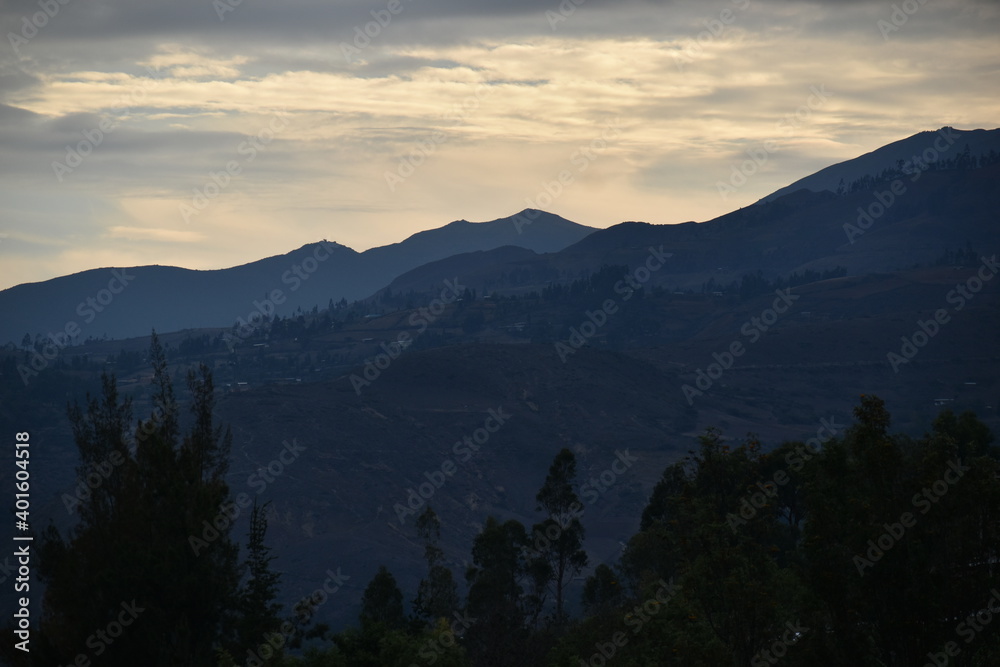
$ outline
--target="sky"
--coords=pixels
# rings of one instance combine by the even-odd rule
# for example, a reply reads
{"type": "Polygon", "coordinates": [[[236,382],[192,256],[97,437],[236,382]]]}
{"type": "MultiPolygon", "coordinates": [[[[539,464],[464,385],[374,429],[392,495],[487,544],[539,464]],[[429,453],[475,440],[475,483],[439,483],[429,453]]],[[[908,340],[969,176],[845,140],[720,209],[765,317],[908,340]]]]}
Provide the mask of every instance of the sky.
{"type": "Polygon", "coordinates": [[[1000,7],[996,1],[908,0],[897,2],[725,0],[697,2],[581,0],[288,0],[2,0],[0,18],[0,289],[97,267],[160,264],[199,269],[223,268],[286,252],[324,238],[363,251],[457,219],[485,222],[534,206],[596,228],[633,220],[662,224],[707,220],[748,204],[812,172],[924,130],[1000,127],[1000,7]],[[733,173],[756,156],[748,177],[733,173]]]}

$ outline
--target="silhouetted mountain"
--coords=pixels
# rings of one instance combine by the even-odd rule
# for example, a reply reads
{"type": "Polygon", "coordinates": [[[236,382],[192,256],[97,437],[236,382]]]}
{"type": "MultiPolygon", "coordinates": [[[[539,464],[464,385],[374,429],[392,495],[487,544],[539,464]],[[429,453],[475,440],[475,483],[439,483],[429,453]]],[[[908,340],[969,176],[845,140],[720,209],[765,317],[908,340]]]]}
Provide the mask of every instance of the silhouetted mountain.
{"type": "Polygon", "coordinates": [[[876,183],[872,187],[840,195],[826,191],[814,192],[804,189],[700,223],[665,225],[629,222],[600,230],[559,252],[536,256],[502,250],[456,257],[403,274],[388,286],[395,293],[421,290],[459,274],[467,286],[484,293],[517,294],[540,290],[553,282],[570,282],[590,274],[603,265],[625,265],[635,268],[645,263],[652,249],[672,255],[650,275],[650,284],[674,290],[701,289],[711,281],[714,289],[740,281],[744,275],[762,272],[768,279],[808,271],[824,272],[843,266],[852,275],[892,270],[939,261],[945,251],[971,247],[985,253],[1000,247],[1000,227],[996,223],[996,212],[1000,207],[1000,163],[979,168],[933,170],[876,183]]]}
{"type": "Polygon", "coordinates": [[[457,221],[438,229],[420,232],[399,243],[373,248],[361,253],[336,243],[311,243],[291,252],[228,269],[200,271],[160,266],[94,269],[41,282],[19,285],[0,292],[0,311],[6,315],[0,323],[0,343],[20,342],[25,333],[44,336],[61,332],[76,333],[76,341],[105,336],[120,338],[144,335],[154,328],[160,331],[176,331],[189,328],[230,326],[240,318],[245,321],[258,310],[266,314],[272,307],[268,301],[276,290],[280,290],[276,312],[286,317],[297,309],[325,308],[330,301],[363,299],[405,271],[452,255],[513,244],[537,252],[554,252],[580,239],[595,230],[547,213],[540,213],[531,225],[519,226],[516,216],[480,223],[457,221]]]}
{"type": "Polygon", "coordinates": [[[762,202],[771,201],[801,189],[817,192],[824,191],[837,192],[840,187],[848,188],[860,179],[876,176],[887,170],[904,169],[916,171],[921,169],[921,165],[955,159],[965,154],[970,158],[988,155],[992,152],[1000,154],[1000,129],[988,130],[957,130],[951,127],[944,127],[937,131],[925,131],[887,145],[853,159],[832,165],[799,180],[763,198],[762,202]]]}

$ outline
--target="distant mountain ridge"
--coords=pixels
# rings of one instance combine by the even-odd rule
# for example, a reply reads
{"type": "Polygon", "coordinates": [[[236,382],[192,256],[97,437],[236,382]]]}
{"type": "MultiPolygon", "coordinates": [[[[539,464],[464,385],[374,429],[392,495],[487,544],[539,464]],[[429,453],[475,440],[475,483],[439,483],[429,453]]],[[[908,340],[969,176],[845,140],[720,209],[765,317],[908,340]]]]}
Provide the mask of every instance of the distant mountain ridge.
{"type": "Polygon", "coordinates": [[[842,182],[846,186],[865,176],[874,176],[885,170],[897,168],[900,163],[907,164],[934,162],[957,157],[968,145],[970,155],[977,157],[988,154],[992,151],[1000,152],[1000,129],[958,130],[948,125],[936,131],[925,131],[886,145],[858,157],[832,165],[792,183],[761,199],[761,203],[772,201],[801,189],[817,192],[824,191],[837,192],[842,182]]]}
{"type": "Polygon", "coordinates": [[[0,291],[0,343],[20,342],[25,333],[45,336],[62,332],[81,341],[91,336],[119,338],[147,335],[152,328],[162,331],[230,326],[239,318],[246,320],[254,311],[268,311],[272,307],[284,317],[298,309],[325,308],[330,301],[363,299],[408,270],[452,255],[515,245],[533,254],[561,250],[596,230],[541,211],[531,226],[518,227],[515,216],[477,223],[459,220],[436,229],[419,232],[400,242],[360,252],[334,242],[309,243],[295,250],[231,268],[205,271],[158,265],[138,267],[93,269],[40,282],[24,284],[0,291]],[[127,277],[110,285],[116,269],[127,277]],[[271,300],[278,290],[280,298],[271,300]]]}
{"type": "Polygon", "coordinates": [[[500,249],[451,258],[402,274],[388,286],[394,293],[423,290],[459,269],[469,286],[484,292],[517,293],[540,290],[552,282],[572,282],[605,265],[639,266],[648,255],[650,246],[664,246],[674,257],[652,277],[652,283],[675,289],[700,289],[710,281],[720,287],[759,271],[773,278],[807,270],[822,271],[844,266],[851,274],[894,270],[937,260],[945,250],[970,244],[984,252],[1000,247],[1000,230],[993,224],[1000,201],[1000,163],[972,169],[935,169],[967,152],[968,157],[1000,156],[1000,129],[967,131],[946,127],[916,134],[853,159],[830,166],[774,192],[755,204],[705,222],[658,225],[629,221],[597,231],[555,254],[533,257],[500,249]],[[876,219],[860,221],[870,232],[858,227],[859,209],[879,211],[870,186],[850,190],[851,184],[872,182],[891,171],[904,172],[902,193],[876,219]]]}
{"type": "MultiPolygon", "coordinates": [[[[1000,228],[996,224],[996,211],[1000,209],[1000,163],[976,169],[921,172],[917,186],[904,177],[903,191],[884,207],[869,188],[843,194],[802,188],[779,198],[743,208],[706,222],[657,225],[629,221],[598,231],[559,252],[537,257],[502,249],[454,257],[417,268],[396,278],[388,287],[393,293],[420,292],[459,271],[465,285],[482,293],[519,294],[541,290],[553,282],[568,283],[591,274],[603,265],[638,267],[644,263],[653,248],[673,256],[650,277],[650,284],[673,290],[701,290],[709,284],[712,292],[760,271],[769,279],[807,271],[828,271],[842,266],[851,275],[891,271],[939,261],[946,250],[971,249],[989,255],[1000,249],[1000,228]],[[879,215],[860,218],[861,212],[873,211],[879,215]]],[[[888,182],[874,188],[878,193],[889,189],[888,182]]]]}
{"type": "Polygon", "coordinates": [[[528,209],[510,217],[477,223],[461,220],[413,235],[401,242],[360,252],[326,241],[229,269],[201,271],[159,266],[124,268],[127,284],[115,280],[112,268],[96,269],[0,291],[0,343],[21,342],[21,337],[61,333],[76,340],[97,337],[123,338],[185,329],[228,327],[257,313],[287,316],[299,309],[325,308],[331,301],[367,299],[388,287],[394,292],[430,292],[443,279],[462,275],[464,284],[482,292],[538,290],[553,282],[572,282],[606,265],[638,266],[653,247],[664,245],[672,259],[652,277],[653,283],[677,289],[701,289],[704,284],[729,284],[759,270],[771,276],[844,266],[851,274],[891,270],[936,260],[945,249],[969,244],[985,252],[1000,245],[994,215],[1000,204],[1000,163],[971,170],[932,170],[872,222],[862,238],[845,233],[845,226],[858,222],[858,210],[873,210],[871,191],[839,192],[841,186],[903,168],[920,168],[917,161],[952,160],[967,151],[970,156],[1000,155],[1000,129],[965,131],[948,127],[919,133],[851,160],[832,165],[777,191],[750,206],[706,222],[659,225],[624,223],[599,231],[543,211],[528,209]]]}

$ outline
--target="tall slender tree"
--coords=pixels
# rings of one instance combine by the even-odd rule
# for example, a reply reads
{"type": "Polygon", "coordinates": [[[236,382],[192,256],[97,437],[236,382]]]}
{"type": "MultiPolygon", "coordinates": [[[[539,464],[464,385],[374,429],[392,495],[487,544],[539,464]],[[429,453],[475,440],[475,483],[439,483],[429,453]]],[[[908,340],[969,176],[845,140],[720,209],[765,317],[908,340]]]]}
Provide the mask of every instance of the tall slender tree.
{"type": "Polygon", "coordinates": [[[417,615],[432,623],[441,618],[450,618],[458,608],[459,603],[456,584],[451,570],[444,563],[444,553],[438,544],[440,537],[440,520],[429,505],[417,519],[417,533],[425,541],[425,556],[428,566],[428,576],[420,581],[414,604],[414,610],[417,615]]]}
{"type": "Polygon", "coordinates": [[[547,513],[548,517],[533,527],[533,544],[537,570],[545,577],[555,599],[555,620],[557,627],[565,621],[564,592],[567,583],[587,565],[588,559],[582,545],[585,533],[579,518],[583,508],[574,489],[576,474],[576,457],[569,449],[563,448],[554,458],[543,485],[536,496],[537,509],[547,513]]]}
{"type": "MultiPolygon", "coordinates": [[[[251,510],[248,538],[247,557],[245,562],[246,578],[239,593],[238,617],[236,621],[237,650],[242,654],[243,650],[255,648],[267,642],[271,634],[277,631],[281,625],[280,612],[282,607],[276,600],[279,590],[280,574],[272,569],[271,563],[275,559],[265,541],[268,524],[266,513],[270,502],[259,507],[255,501],[251,510]]],[[[275,664],[281,658],[280,649],[264,664],[275,664]]]]}
{"type": "Polygon", "coordinates": [[[531,568],[526,558],[528,539],[524,526],[513,519],[501,524],[495,517],[489,516],[481,533],[474,540],[472,552],[473,564],[465,574],[469,585],[466,609],[470,617],[476,619],[466,634],[469,651],[477,665],[488,667],[519,667],[529,664],[530,619],[537,616],[538,602],[532,591],[531,568]]]}

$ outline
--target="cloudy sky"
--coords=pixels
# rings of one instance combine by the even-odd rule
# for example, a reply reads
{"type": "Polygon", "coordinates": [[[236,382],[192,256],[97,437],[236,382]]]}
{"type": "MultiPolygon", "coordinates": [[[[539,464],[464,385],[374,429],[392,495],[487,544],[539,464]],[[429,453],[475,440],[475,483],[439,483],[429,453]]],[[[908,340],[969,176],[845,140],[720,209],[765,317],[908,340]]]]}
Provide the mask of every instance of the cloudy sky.
{"type": "Polygon", "coordinates": [[[491,220],[534,206],[601,228],[626,220],[666,223],[712,219],[819,169],[923,130],[950,125],[963,129],[1000,127],[1000,8],[996,2],[917,0],[882,2],[738,0],[613,2],[606,0],[287,0],[4,0],[0,5],[0,288],[100,266],[167,264],[196,268],[222,268],[283,252],[326,237],[362,251],[456,219],[491,220]],[[767,143],[774,147],[758,171],[732,192],[719,193],[736,166],[767,143]]]}

